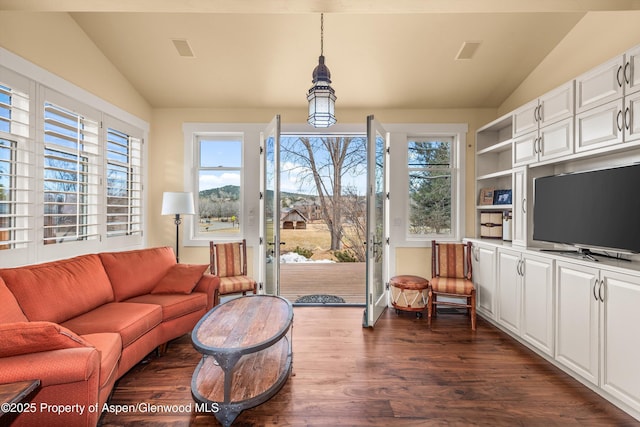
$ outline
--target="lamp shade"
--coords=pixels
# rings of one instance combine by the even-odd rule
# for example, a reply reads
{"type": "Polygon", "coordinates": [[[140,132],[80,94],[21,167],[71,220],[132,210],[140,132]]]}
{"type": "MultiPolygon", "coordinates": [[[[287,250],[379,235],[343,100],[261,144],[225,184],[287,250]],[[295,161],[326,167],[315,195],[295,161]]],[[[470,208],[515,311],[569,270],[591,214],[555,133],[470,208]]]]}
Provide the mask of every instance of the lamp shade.
{"type": "Polygon", "coordinates": [[[195,214],[194,205],[193,193],[189,192],[163,192],[162,211],[161,215],[173,215],[178,214],[193,215],[195,214]]]}
{"type": "Polygon", "coordinates": [[[323,54],[319,58],[318,66],[313,70],[313,86],[308,90],[307,99],[309,103],[309,110],[308,123],[317,128],[324,127],[328,127],[336,123],[335,112],[335,104],[336,98],[334,89],[330,85],[331,81],[330,77],[331,75],[329,70],[325,63],[323,54]]]}

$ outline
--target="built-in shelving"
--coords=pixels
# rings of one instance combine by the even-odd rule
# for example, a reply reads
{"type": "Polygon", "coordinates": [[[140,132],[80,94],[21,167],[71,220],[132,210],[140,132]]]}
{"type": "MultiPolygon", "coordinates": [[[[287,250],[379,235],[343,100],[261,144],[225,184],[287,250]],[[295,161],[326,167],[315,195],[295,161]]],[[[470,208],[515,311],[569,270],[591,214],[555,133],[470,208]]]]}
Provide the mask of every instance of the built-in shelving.
{"type": "Polygon", "coordinates": [[[480,219],[482,211],[511,211],[514,206],[505,204],[497,205],[493,204],[485,205],[480,203],[480,194],[483,189],[504,190],[512,190],[512,166],[513,162],[512,157],[513,142],[512,137],[512,115],[507,115],[492,122],[477,131],[476,139],[476,237],[480,237],[480,219]]]}

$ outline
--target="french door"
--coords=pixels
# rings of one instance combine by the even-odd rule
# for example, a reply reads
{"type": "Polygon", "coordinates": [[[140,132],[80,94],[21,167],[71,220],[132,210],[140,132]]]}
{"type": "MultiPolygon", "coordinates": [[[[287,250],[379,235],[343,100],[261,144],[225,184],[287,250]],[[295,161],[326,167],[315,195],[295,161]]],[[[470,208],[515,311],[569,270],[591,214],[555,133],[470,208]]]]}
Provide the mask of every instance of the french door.
{"type": "Polygon", "coordinates": [[[387,212],[387,177],[386,170],[388,139],[388,134],[372,115],[367,117],[367,219],[366,294],[366,306],[363,318],[363,327],[373,327],[380,316],[388,305],[388,297],[385,288],[386,260],[388,260],[388,245],[386,220],[387,212]]]}
{"type": "Polygon", "coordinates": [[[262,170],[261,197],[261,209],[262,213],[260,247],[261,261],[260,265],[262,271],[260,275],[264,280],[263,289],[264,293],[272,295],[279,295],[280,237],[280,193],[279,183],[280,167],[280,115],[276,115],[261,134],[261,166],[262,170]]]}

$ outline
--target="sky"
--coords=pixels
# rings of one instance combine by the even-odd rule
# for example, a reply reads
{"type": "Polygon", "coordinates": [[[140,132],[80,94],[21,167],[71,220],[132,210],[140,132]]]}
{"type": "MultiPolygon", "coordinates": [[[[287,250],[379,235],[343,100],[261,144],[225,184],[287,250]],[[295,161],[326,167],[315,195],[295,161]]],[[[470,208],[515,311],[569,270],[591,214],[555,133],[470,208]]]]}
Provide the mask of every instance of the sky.
{"type": "MultiPolygon", "coordinates": [[[[241,168],[242,164],[242,137],[213,137],[201,141],[200,148],[201,166],[241,168]]],[[[230,185],[241,185],[240,169],[236,170],[222,170],[200,171],[200,191],[230,185]]],[[[302,185],[295,171],[295,163],[282,161],[280,170],[284,171],[280,177],[280,190],[286,192],[299,192],[307,194],[317,194],[314,183],[302,185]]],[[[343,178],[343,186],[355,186],[360,194],[365,194],[366,182],[366,172],[355,177],[347,173],[343,178]]]]}

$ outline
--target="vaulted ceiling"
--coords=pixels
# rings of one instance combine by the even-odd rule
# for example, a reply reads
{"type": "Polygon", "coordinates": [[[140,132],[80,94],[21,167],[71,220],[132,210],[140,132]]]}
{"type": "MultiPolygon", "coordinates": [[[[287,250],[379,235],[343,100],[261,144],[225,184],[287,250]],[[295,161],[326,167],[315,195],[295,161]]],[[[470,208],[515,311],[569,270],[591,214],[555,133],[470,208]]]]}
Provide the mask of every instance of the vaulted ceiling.
{"type": "Polygon", "coordinates": [[[306,106],[306,93],[311,85],[311,75],[320,55],[320,12],[324,13],[324,52],[340,108],[457,108],[498,107],[509,95],[590,10],[639,10],[639,0],[432,0],[333,0],[193,0],[189,1],[167,0],[0,0],[0,9],[46,12],[68,12],[85,33],[153,107],[261,108],[266,107],[293,108],[306,106]],[[470,59],[456,59],[465,43],[480,43],[470,59]],[[193,57],[181,56],[173,40],[191,49],[193,57]]]}

